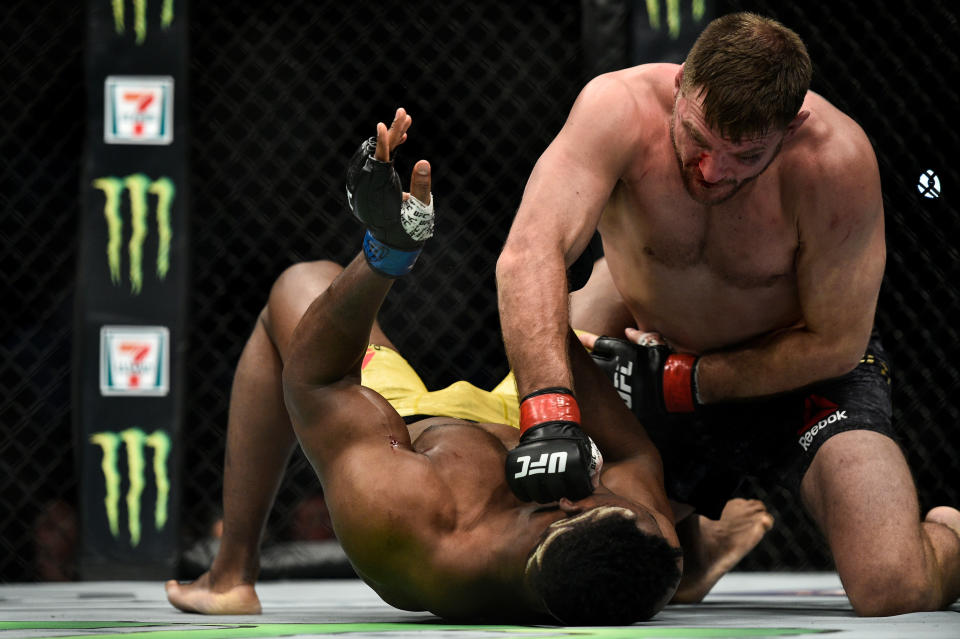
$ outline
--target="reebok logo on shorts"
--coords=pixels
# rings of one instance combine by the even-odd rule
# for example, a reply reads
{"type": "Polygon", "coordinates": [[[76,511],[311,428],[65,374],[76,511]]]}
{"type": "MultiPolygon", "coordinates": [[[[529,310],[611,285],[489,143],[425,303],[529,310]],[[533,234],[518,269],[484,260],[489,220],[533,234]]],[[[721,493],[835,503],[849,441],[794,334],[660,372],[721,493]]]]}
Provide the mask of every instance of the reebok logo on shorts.
{"type": "Polygon", "coordinates": [[[804,413],[803,426],[797,433],[802,435],[798,441],[799,444],[806,452],[817,434],[831,424],[847,418],[846,410],[840,410],[838,405],[822,397],[812,395],[804,399],[804,413]]]}

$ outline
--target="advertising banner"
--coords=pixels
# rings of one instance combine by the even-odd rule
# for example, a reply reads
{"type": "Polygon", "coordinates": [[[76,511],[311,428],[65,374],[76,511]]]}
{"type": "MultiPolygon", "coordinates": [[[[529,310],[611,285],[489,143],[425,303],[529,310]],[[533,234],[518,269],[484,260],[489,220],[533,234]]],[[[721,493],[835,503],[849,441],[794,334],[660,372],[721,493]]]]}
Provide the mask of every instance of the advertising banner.
{"type": "Polygon", "coordinates": [[[80,486],[81,529],[80,574],[83,579],[161,579],[174,576],[179,555],[179,437],[184,399],[183,357],[186,347],[186,306],[188,298],[187,105],[187,0],[92,0],[87,3],[86,75],[88,102],[84,169],[80,186],[83,207],[79,243],[74,350],[74,415],[80,486]]]}

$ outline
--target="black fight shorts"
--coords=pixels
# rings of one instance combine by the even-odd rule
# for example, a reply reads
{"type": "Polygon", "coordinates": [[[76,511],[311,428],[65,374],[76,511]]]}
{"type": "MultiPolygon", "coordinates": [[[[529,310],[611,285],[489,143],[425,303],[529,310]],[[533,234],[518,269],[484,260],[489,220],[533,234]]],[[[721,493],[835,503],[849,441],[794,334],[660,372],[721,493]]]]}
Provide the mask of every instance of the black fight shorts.
{"type": "Polygon", "coordinates": [[[663,459],[667,492],[672,500],[694,506],[700,514],[716,519],[745,476],[753,477],[763,485],[774,483],[798,494],[801,480],[820,447],[831,437],[848,430],[866,430],[878,432],[896,440],[892,427],[891,378],[888,362],[878,334],[873,332],[864,357],[854,370],[840,377],[823,381],[783,395],[744,402],[703,406],[691,415],[671,416],[660,422],[646,425],[648,433],[658,448],[663,459]]]}

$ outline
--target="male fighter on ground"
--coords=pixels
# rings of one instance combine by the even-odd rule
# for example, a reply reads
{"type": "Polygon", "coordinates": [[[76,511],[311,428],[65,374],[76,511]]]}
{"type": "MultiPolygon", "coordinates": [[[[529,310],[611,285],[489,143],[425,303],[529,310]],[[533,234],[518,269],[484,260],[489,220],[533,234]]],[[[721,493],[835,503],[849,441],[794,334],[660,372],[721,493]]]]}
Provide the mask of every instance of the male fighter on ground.
{"type": "MultiPolygon", "coordinates": [[[[336,535],[357,573],[390,605],[409,610],[426,610],[452,620],[532,623],[553,620],[568,624],[628,624],[654,615],[674,595],[682,563],[657,453],[604,376],[572,335],[568,345],[581,398],[579,420],[607,457],[601,467],[587,438],[551,452],[562,456],[541,465],[539,453],[526,460],[529,475],[505,477],[503,464],[519,435],[517,429],[484,416],[506,418],[517,411],[515,392],[474,397],[466,392],[461,413],[448,396],[410,398],[403,361],[374,319],[394,279],[409,271],[432,227],[429,163],[417,162],[411,181],[411,195],[404,203],[389,155],[404,140],[412,119],[400,108],[390,128],[378,123],[376,144],[367,141],[351,162],[347,186],[352,209],[368,228],[362,253],[345,270],[328,261],[293,265],[278,279],[242,356],[232,390],[225,471],[223,538],[212,568],[192,584],[167,583],[168,600],[181,610],[211,614],[256,613],[261,609],[255,590],[261,533],[290,452],[298,441],[320,478],[336,535]],[[560,482],[569,481],[570,497],[543,504],[528,500],[560,482]],[[431,419],[412,415],[432,404],[451,409],[431,419]],[[408,426],[395,405],[414,420],[408,426]]],[[[728,555],[747,551],[730,541],[712,548],[728,555]]],[[[565,426],[555,423],[553,433],[562,435],[565,426]]]]}
{"type": "MultiPolygon", "coordinates": [[[[563,127],[534,167],[497,267],[499,304],[506,349],[522,397],[560,386],[569,404],[581,398],[566,348],[569,319],[565,271],[599,229],[605,254],[578,300],[593,311],[572,325],[605,336],[629,335],[638,345],[602,339],[594,354],[605,363],[664,458],[668,494],[707,513],[729,493],[717,490],[748,474],[792,487],[825,535],[852,607],[860,615],[886,615],[947,607],[960,596],[960,511],[949,507],[933,508],[921,522],[916,489],[892,428],[888,368],[878,336],[870,336],[885,262],[883,209],[877,161],[867,137],[855,122],[809,88],[812,66],[801,38],[774,20],[744,13],[722,16],[707,26],[682,65],[647,64],[598,76],[582,90],[563,127]]],[[[536,432],[536,422],[524,423],[525,432],[536,432]]]]}

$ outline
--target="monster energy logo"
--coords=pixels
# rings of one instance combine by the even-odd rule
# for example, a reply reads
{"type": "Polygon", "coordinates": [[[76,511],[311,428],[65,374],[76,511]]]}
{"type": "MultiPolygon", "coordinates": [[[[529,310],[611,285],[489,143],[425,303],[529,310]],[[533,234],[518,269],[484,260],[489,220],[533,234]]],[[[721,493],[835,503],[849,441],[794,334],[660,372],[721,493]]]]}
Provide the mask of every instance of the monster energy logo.
{"type": "Polygon", "coordinates": [[[144,242],[148,234],[148,194],[156,195],[156,217],[158,233],[158,243],[156,263],[156,274],[160,280],[164,280],[169,269],[169,255],[172,236],[171,209],[176,190],[172,180],[166,177],[153,181],[141,172],[124,178],[106,177],[93,180],[92,185],[105,194],[104,214],[108,231],[107,256],[111,280],[115,286],[121,283],[121,248],[123,228],[121,197],[126,190],[129,194],[131,222],[131,236],[127,246],[128,250],[131,291],[135,296],[141,292],[143,281],[142,259],[144,242]]]}
{"type": "Polygon", "coordinates": [[[121,479],[118,462],[121,445],[125,446],[129,487],[125,497],[131,546],[136,547],[141,540],[141,499],[146,483],[146,471],[145,448],[153,448],[153,475],[156,486],[156,502],[154,510],[154,525],[156,530],[162,530],[167,522],[170,485],[167,468],[167,462],[171,446],[170,438],[165,431],[157,430],[148,435],[138,428],[134,427],[120,432],[99,432],[91,435],[89,441],[102,449],[101,467],[105,483],[105,510],[111,534],[115,539],[119,539],[119,514],[121,479]]]}
{"type": "MultiPolygon", "coordinates": [[[[147,30],[146,16],[147,12],[147,0],[133,0],[133,28],[136,38],[136,42],[139,46],[145,41],[147,30]]],[[[111,0],[115,32],[122,36],[125,32],[125,0],[111,0]]],[[[161,8],[161,26],[164,31],[173,23],[174,15],[173,0],[163,0],[161,8]]]]}
{"type": "MultiPolygon", "coordinates": [[[[666,0],[666,21],[669,35],[671,39],[675,40],[680,36],[681,20],[681,0],[666,0]]],[[[649,23],[652,29],[659,31],[662,23],[660,0],[646,0],[646,5],[649,23]]],[[[691,0],[691,14],[698,24],[704,17],[706,0],[691,0]]]]}

